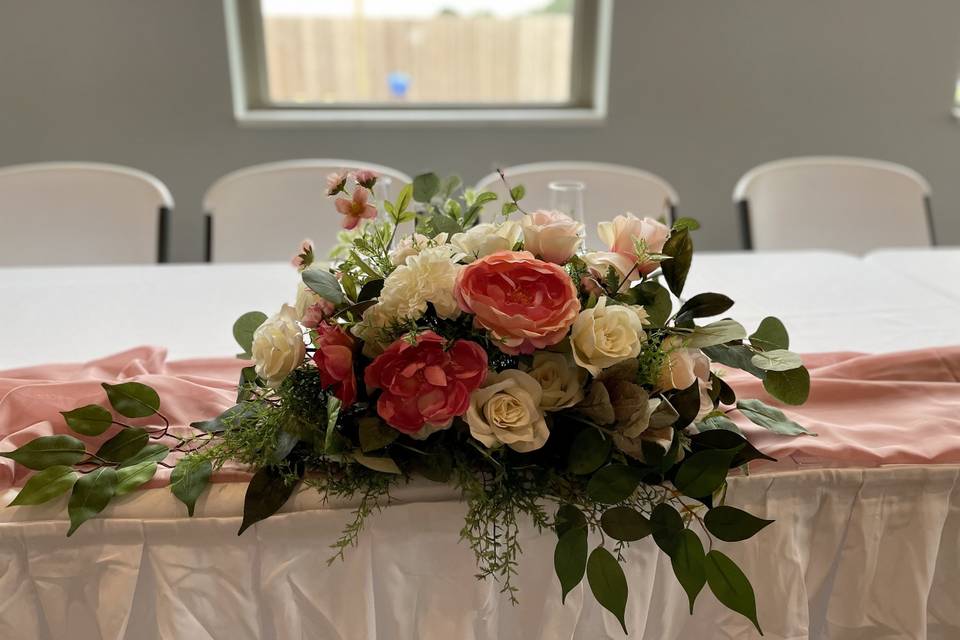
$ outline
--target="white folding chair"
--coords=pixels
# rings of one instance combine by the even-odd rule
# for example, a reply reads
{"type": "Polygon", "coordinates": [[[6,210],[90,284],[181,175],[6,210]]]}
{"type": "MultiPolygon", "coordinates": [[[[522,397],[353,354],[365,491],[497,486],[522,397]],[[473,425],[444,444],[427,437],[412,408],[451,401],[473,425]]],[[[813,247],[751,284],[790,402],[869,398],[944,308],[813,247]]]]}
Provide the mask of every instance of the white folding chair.
{"type": "Polygon", "coordinates": [[[936,244],[930,206],[930,185],[919,173],[905,166],[876,160],[844,157],[799,157],[770,162],[750,170],[737,182],[732,198],[739,211],[743,242],[746,249],[774,250],[779,249],[830,249],[859,254],[882,247],[928,246],[936,244]]]}
{"type": "MultiPolygon", "coordinates": [[[[654,174],[632,167],[607,163],[562,161],[517,165],[502,169],[511,186],[522,184],[527,192],[521,204],[527,211],[550,207],[550,182],[580,182],[585,185],[584,200],[584,214],[587,230],[587,246],[594,249],[603,248],[596,229],[597,223],[629,211],[641,217],[666,218],[669,224],[675,218],[678,199],[677,191],[665,180],[654,174]]],[[[480,180],[475,187],[479,190],[488,190],[498,193],[501,202],[509,197],[498,172],[494,172],[480,180]]]]}
{"type": "Polygon", "coordinates": [[[334,199],[327,196],[326,176],[330,173],[345,170],[368,169],[380,174],[382,191],[387,197],[395,197],[412,178],[390,167],[359,161],[335,159],[305,159],[262,164],[241,169],[218,179],[206,192],[203,203],[206,213],[207,237],[206,260],[217,262],[248,262],[285,260],[294,254],[301,241],[306,238],[314,239],[321,257],[335,244],[337,232],[341,229],[342,216],[335,210],[334,199]]]}
{"type": "Polygon", "coordinates": [[[107,164],[72,162],[57,162],[8,166],[0,169],[0,265],[101,264],[151,263],[167,261],[167,228],[174,201],[167,187],[154,176],[132,168],[107,164]]]}

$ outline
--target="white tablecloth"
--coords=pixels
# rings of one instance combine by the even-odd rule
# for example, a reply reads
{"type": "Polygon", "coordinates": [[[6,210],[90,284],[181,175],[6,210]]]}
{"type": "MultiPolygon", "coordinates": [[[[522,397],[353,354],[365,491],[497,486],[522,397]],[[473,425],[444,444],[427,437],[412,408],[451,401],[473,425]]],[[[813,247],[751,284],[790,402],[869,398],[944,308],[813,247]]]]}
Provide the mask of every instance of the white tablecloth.
{"type": "Polygon", "coordinates": [[[947,295],[960,302],[960,247],[939,247],[934,249],[918,248],[888,249],[875,251],[864,257],[865,263],[888,272],[894,272],[947,295]]]}
{"type": "MultiPolygon", "coordinates": [[[[622,637],[615,622],[579,586],[562,607],[552,567],[553,535],[526,535],[520,576],[521,606],[512,608],[492,584],[475,582],[472,553],[456,540],[464,509],[445,488],[416,486],[401,491],[402,502],[377,515],[346,562],[325,566],[329,546],[348,517],[347,510],[323,507],[309,491],[300,495],[279,515],[236,537],[244,487],[225,483],[201,499],[193,521],[164,488],[126,496],[67,540],[62,501],[44,507],[0,509],[0,639],[248,639],[259,638],[374,639],[589,639],[622,637]]],[[[960,468],[943,466],[872,469],[813,469],[732,479],[729,503],[779,521],[748,543],[721,547],[740,562],[756,587],[761,621],[769,639],[960,639],[960,468]]],[[[269,313],[293,296],[297,275],[286,265],[187,266],[0,269],[0,292],[4,321],[0,339],[0,369],[55,361],[88,359],[143,343],[167,345],[172,358],[226,355],[235,351],[229,327],[240,313],[256,308],[269,313]]],[[[699,254],[685,292],[724,291],[738,302],[730,313],[752,328],[765,315],[778,315],[788,324],[796,351],[887,351],[957,343],[960,302],[924,283],[855,258],[830,253],[802,252],[786,254],[699,254]]],[[[725,611],[705,589],[691,618],[668,562],[647,539],[630,551],[628,625],[633,639],[740,639],[757,637],[742,618],[725,611]]]]}

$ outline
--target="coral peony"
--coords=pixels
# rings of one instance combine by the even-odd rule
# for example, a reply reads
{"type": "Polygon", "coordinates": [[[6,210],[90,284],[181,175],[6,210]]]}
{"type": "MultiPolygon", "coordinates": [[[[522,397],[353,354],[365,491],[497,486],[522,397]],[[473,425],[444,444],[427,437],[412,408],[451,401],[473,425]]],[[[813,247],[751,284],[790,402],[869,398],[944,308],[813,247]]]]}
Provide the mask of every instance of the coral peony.
{"type": "Polygon", "coordinates": [[[477,343],[466,340],[457,340],[448,345],[446,340],[431,330],[419,334],[413,342],[405,338],[395,341],[366,368],[364,381],[369,389],[382,389],[377,404],[377,412],[390,426],[404,433],[415,434],[425,426],[444,428],[450,425],[452,419],[465,413],[469,405],[470,394],[482,384],[487,372],[487,354],[477,343]]]}
{"type": "Polygon", "coordinates": [[[460,308],[475,316],[474,321],[477,326],[487,329],[502,351],[508,354],[528,354],[559,342],[565,337],[580,309],[576,286],[561,266],[537,259],[529,252],[502,251],[483,257],[467,266],[460,272],[455,292],[460,308]]]}

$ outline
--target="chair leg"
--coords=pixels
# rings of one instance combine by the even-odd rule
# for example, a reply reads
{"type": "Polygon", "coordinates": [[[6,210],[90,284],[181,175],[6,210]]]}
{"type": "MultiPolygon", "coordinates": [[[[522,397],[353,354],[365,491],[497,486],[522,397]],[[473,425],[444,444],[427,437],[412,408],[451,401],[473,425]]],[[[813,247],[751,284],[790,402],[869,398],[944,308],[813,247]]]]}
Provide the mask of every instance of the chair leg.
{"type": "Polygon", "coordinates": [[[753,243],[750,220],[749,205],[747,200],[742,200],[737,203],[743,249],[748,251],[753,250],[753,243]]]}
{"type": "Polygon", "coordinates": [[[158,235],[157,258],[157,262],[161,264],[169,262],[168,246],[169,226],[170,210],[166,207],[159,208],[158,225],[158,235]]]}
{"type": "Polygon", "coordinates": [[[937,246],[937,239],[935,225],[933,216],[932,207],[930,196],[924,196],[924,206],[927,222],[928,230],[931,246],[937,246]]]}
{"type": "Polygon", "coordinates": [[[207,263],[212,262],[212,244],[213,222],[212,214],[205,214],[205,237],[204,260],[207,263]]]}

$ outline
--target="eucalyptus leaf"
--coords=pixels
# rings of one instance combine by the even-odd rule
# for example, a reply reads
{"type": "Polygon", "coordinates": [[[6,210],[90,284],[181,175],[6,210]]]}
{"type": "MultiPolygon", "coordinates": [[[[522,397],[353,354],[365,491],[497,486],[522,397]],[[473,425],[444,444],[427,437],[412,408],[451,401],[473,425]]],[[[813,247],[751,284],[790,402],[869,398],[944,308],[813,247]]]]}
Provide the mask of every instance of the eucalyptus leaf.
{"type": "Polygon", "coordinates": [[[581,582],[586,571],[588,543],[588,535],[586,527],[576,527],[565,532],[559,539],[556,545],[554,555],[554,569],[560,583],[562,592],[561,603],[565,602],[566,595],[581,582]]]}
{"type": "Polygon", "coordinates": [[[614,556],[603,547],[597,547],[591,553],[588,559],[586,571],[588,582],[595,597],[599,604],[616,616],[625,634],[627,630],[625,623],[625,611],[628,594],[628,585],[622,568],[614,556]]]}
{"type": "Polygon", "coordinates": [[[72,436],[62,434],[53,436],[41,436],[29,442],[13,451],[0,453],[0,456],[8,458],[30,469],[41,470],[56,466],[68,466],[78,463],[86,457],[84,442],[72,436]]]}
{"type": "MultiPolygon", "coordinates": [[[[238,534],[239,536],[252,525],[269,517],[278,511],[287,501],[293,493],[299,482],[287,482],[285,476],[272,467],[263,467],[255,473],[248,486],[245,494],[243,519],[238,534]]],[[[303,476],[304,469],[302,465],[297,467],[299,478],[303,476]]]]}
{"type": "Polygon", "coordinates": [[[739,344],[728,345],[718,344],[718,345],[702,348],[703,352],[713,361],[724,365],[745,371],[762,380],[766,377],[766,372],[752,364],[751,360],[756,351],[745,345],[739,344]]]}
{"type": "Polygon", "coordinates": [[[810,376],[808,371],[804,366],[786,371],[769,371],[763,381],[764,389],[773,397],[787,404],[794,405],[801,405],[808,399],[810,391],[810,376]]]}
{"type": "Polygon", "coordinates": [[[705,431],[716,430],[725,430],[730,431],[742,436],[743,434],[739,427],[730,419],[722,415],[706,417],[695,425],[701,433],[705,431]]]}
{"type": "Polygon", "coordinates": [[[755,595],[748,579],[731,559],[719,551],[713,550],[707,553],[705,559],[705,566],[707,583],[719,602],[731,610],[741,614],[751,621],[762,636],[762,632],[757,617],[755,595]]]}
{"type": "Polygon", "coordinates": [[[619,506],[608,509],[602,514],[600,524],[604,532],[615,540],[631,542],[644,538],[652,533],[652,526],[645,516],[632,508],[623,506],[619,506]]]}
{"type": "Polygon", "coordinates": [[[441,185],[441,179],[434,173],[425,173],[415,177],[413,181],[412,194],[415,201],[423,203],[429,203],[432,198],[440,191],[441,185]]]}
{"type": "Polygon", "coordinates": [[[115,494],[117,497],[128,494],[140,486],[151,480],[154,476],[158,467],[157,463],[153,461],[145,461],[134,465],[120,468],[117,471],[117,482],[115,494]]]}
{"type": "Polygon", "coordinates": [[[742,325],[731,319],[723,319],[694,329],[693,333],[685,337],[684,346],[691,348],[699,348],[710,347],[745,338],[747,333],[742,325]]]}
{"type": "Polygon", "coordinates": [[[684,525],[682,517],[672,505],[662,503],[654,507],[650,519],[653,538],[659,548],[671,556],[677,544],[680,532],[684,530],[684,525]]]}
{"type": "Polygon", "coordinates": [[[116,491],[117,477],[116,471],[110,467],[100,467],[80,477],[73,486],[73,490],[68,505],[68,513],[71,525],[66,536],[71,536],[79,526],[102,511],[114,496],[116,491]]]}
{"type": "Polygon", "coordinates": [[[106,409],[98,405],[92,404],[61,413],[67,425],[74,431],[80,434],[90,436],[99,436],[113,424],[112,414],[106,409]]]}
{"type": "Polygon", "coordinates": [[[138,454],[146,445],[149,437],[147,431],[141,428],[125,428],[101,445],[96,456],[109,462],[120,463],[138,454]]]}
{"type": "Polygon", "coordinates": [[[785,350],[772,350],[759,352],[752,356],[751,363],[755,366],[766,371],[775,371],[779,372],[792,370],[803,366],[801,358],[795,353],[785,350]]]}
{"type": "Polygon", "coordinates": [[[65,493],[72,488],[80,475],[72,467],[64,465],[55,465],[47,468],[31,476],[9,506],[30,505],[42,504],[65,493]]]}
{"type": "Polygon", "coordinates": [[[699,451],[685,458],[677,472],[674,482],[678,489],[688,496],[698,498],[709,496],[722,485],[726,478],[731,462],[742,447],[738,446],[731,449],[716,449],[699,451]]]}
{"type": "Polygon", "coordinates": [[[337,305],[344,303],[345,299],[339,282],[335,276],[328,271],[320,267],[312,267],[303,271],[301,275],[304,284],[311,290],[322,298],[337,305]]]}
{"type": "Polygon", "coordinates": [[[234,338],[243,351],[241,355],[249,357],[251,351],[253,339],[253,335],[256,330],[267,318],[265,313],[258,311],[253,311],[242,314],[235,322],[232,329],[234,338]]]}
{"type": "Polygon", "coordinates": [[[763,319],[755,332],[749,336],[750,343],[755,348],[761,351],[782,349],[783,350],[789,349],[789,337],[785,326],[777,317],[769,316],[763,319]]]}
{"type": "Polygon", "coordinates": [[[773,523],[773,520],[762,519],[740,509],[730,506],[721,505],[710,509],[704,518],[704,523],[709,532],[719,539],[728,542],[734,542],[748,539],[767,526],[773,523]]]}
{"type": "Polygon", "coordinates": [[[170,480],[171,492],[187,507],[189,516],[193,516],[196,501],[206,488],[209,482],[213,470],[211,462],[207,460],[201,460],[188,456],[180,460],[172,472],[170,480]]]}
{"type": "Polygon", "coordinates": [[[367,416],[359,420],[359,436],[361,451],[365,453],[382,449],[396,440],[399,436],[400,432],[394,429],[375,416],[367,416]]]}
{"type": "Polygon", "coordinates": [[[691,529],[684,529],[679,534],[671,559],[672,568],[677,579],[687,594],[689,601],[690,613],[692,616],[695,601],[706,582],[705,557],[703,546],[698,536],[691,529]]]}
{"type": "Polygon", "coordinates": [[[596,471],[588,482],[586,490],[591,499],[604,504],[615,504],[629,498],[637,488],[642,478],[642,474],[639,469],[623,464],[611,464],[596,471]]]}
{"type": "Polygon", "coordinates": [[[570,472],[579,475],[586,475],[592,473],[603,465],[609,457],[612,443],[600,430],[588,427],[579,432],[572,442],[568,457],[568,468],[570,472]]]}
{"type": "Polygon", "coordinates": [[[681,294],[692,262],[693,252],[693,244],[686,227],[672,232],[663,247],[662,253],[672,258],[661,263],[661,268],[665,279],[671,292],[678,298],[681,294]]]}
{"type": "Polygon", "coordinates": [[[756,424],[774,433],[790,436],[809,435],[818,435],[809,431],[800,425],[787,418],[783,412],[756,399],[739,400],[736,405],[743,415],[756,424]]]}
{"type": "Polygon", "coordinates": [[[159,410],[160,404],[159,396],[155,390],[144,384],[136,382],[127,382],[116,385],[105,383],[101,385],[105,390],[111,405],[118,413],[129,418],[141,418],[151,416],[159,410]]]}

